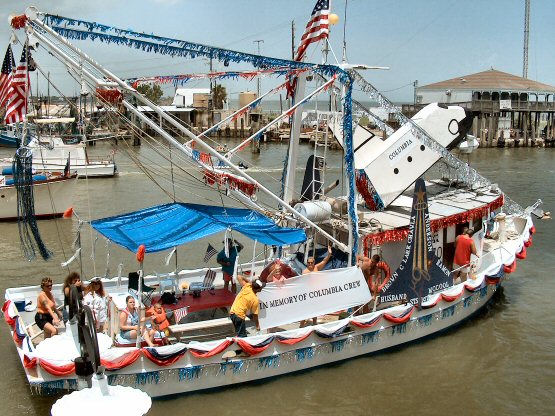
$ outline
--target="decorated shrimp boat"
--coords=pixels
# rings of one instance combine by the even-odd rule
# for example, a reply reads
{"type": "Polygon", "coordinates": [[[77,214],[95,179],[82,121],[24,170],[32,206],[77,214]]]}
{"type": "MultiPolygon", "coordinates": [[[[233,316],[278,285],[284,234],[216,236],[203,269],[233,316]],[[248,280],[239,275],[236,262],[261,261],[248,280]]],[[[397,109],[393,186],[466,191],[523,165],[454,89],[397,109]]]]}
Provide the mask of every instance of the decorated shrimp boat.
{"type": "MultiPolygon", "coordinates": [[[[531,213],[539,204],[524,210],[494,185],[448,151],[463,139],[472,119],[460,106],[430,105],[409,121],[383,95],[349,66],[312,64],[243,53],[41,13],[30,7],[25,15],[12,18],[13,28],[25,28],[25,33],[77,71],[92,90],[112,91],[104,104],[126,109],[144,122],[175,149],[182,151],[181,163],[197,167],[203,183],[218,196],[212,206],[175,201],[122,215],[86,221],[108,240],[137,253],[140,280],[120,276],[102,279],[113,300],[107,334],[97,334],[101,364],[106,368],[109,384],[137,387],[154,397],[221,387],[288,374],[378,352],[428,337],[457,325],[480,311],[499,289],[505,273],[515,272],[517,258],[524,259],[534,231],[531,213]],[[247,78],[270,74],[290,77],[282,86],[294,84],[295,105],[267,126],[287,117],[293,118],[282,190],[272,190],[237,165],[237,152],[251,140],[260,140],[265,127],[224,155],[214,150],[202,134],[194,134],[139,94],[136,90],[83,53],[67,39],[98,39],[174,56],[195,57],[202,55],[227,63],[250,63],[255,69],[243,77],[247,78]],[[266,280],[278,261],[289,278],[279,283],[268,282],[258,295],[260,331],[249,325],[247,337],[236,337],[228,317],[183,322],[180,317],[190,318],[196,312],[230,306],[234,296],[223,288],[221,268],[202,268],[143,276],[142,257],[218,234],[225,233],[224,242],[236,232],[254,241],[252,261],[238,262],[234,275],[241,273],[244,279],[266,280]],[[327,146],[316,146],[308,161],[301,192],[296,192],[295,172],[299,151],[300,114],[312,97],[325,92],[341,98],[341,128],[335,135],[344,147],[344,192],[332,196],[333,186],[323,186],[327,146]],[[178,321],[170,327],[170,345],[143,347],[140,339],[130,345],[119,339],[118,317],[130,292],[148,307],[155,283],[158,291],[184,292],[172,308],[178,321]],[[467,280],[455,283],[452,264],[456,237],[466,226],[477,231],[472,238],[477,251],[463,267],[470,269],[467,280]],[[395,132],[369,109],[351,100],[354,85],[395,115],[403,126],[395,132]],[[130,104],[132,98],[145,105],[191,140],[184,145],[130,104]],[[388,135],[376,138],[354,127],[352,108],[372,118],[388,135]],[[314,256],[324,270],[304,273],[308,258],[314,256]],[[379,272],[365,268],[369,257],[380,255],[379,272]],[[308,74],[318,84],[311,94],[303,94],[308,74]],[[333,246],[331,259],[319,261],[328,246],[333,246]],[[301,322],[316,318],[316,325],[303,326],[301,322]]],[[[33,322],[33,313],[27,305],[42,289],[36,287],[8,288],[3,310],[31,389],[43,395],[78,388],[75,360],[80,351],[74,325],[70,323],[61,334],[44,340],[33,322]]],[[[207,74],[205,78],[230,79],[242,76],[236,71],[207,74]]],[[[60,305],[62,296],[61,285],[54,285],[53,292],[60,305]]],[[[250,104],[257,105],[262,96],[250,104]]]]}

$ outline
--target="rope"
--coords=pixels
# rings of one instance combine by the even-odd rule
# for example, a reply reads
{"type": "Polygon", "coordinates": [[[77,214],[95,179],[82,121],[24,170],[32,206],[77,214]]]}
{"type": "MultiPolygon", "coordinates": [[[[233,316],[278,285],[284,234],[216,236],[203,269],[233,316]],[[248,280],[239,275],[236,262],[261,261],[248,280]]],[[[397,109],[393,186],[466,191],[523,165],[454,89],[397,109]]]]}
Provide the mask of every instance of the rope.
{"type": "Polygon", "coordinates": [[[44,260],[50,259],[53,254],[45,245],[40,235],[35,215],[33,188],[32,155],[32,150],[26,147],[20,147],[16,152],[12,166],[14,183],[17,193],[17,204],[18,226],[21,246],[26,260],[33,260],[36,256],[37,249],[44,260]]]}

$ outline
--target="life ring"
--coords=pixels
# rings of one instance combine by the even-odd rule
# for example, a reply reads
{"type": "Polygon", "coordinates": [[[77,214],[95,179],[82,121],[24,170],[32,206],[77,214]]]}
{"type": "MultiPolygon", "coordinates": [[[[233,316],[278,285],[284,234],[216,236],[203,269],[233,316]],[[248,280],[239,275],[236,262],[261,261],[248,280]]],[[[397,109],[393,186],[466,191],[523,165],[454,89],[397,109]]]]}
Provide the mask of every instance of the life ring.
{"type": "Polygon", "coordinates": [[[386,284],[390,278],[391,276],[391,270],[387,263],[383,261],[381,261],[377,263],[376,268],[377,269],[375,274],[371,276],[370,288],[374,287],[374,283],[373,281],[379,271],[382,271],[385,277],[384,277],[383,281],[377,288],[376,294],[377,293],[379,293],[386,284]]]}

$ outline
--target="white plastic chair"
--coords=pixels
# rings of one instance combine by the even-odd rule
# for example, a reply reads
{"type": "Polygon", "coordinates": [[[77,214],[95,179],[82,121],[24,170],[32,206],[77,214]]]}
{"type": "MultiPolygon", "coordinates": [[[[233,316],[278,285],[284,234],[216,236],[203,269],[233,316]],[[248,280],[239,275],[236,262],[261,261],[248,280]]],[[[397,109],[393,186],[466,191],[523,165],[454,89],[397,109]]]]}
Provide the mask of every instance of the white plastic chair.
{"type": "Polygon", "coordinates": [[[160,294],[164,293],[167,289],[172,292],[175,293],[178,291],[176,279],[169,273],[156,273],[158,279],[159,289],[160,294]]]}

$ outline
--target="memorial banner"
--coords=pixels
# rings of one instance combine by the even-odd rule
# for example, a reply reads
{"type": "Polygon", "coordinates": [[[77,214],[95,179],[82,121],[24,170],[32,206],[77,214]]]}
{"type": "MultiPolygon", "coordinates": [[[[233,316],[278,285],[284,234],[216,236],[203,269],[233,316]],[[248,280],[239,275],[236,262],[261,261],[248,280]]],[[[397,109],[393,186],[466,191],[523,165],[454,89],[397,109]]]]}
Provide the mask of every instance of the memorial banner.
{"type": "Polygon", "coordinates": [[[357,267],[345,268],[311,273],[287,279],[282,283],[269,283],[258,295],[260,302],[260,329],[266,329],[358,306],[369,302],[371,298],[369,289],[361,270],[357,267]]]}

